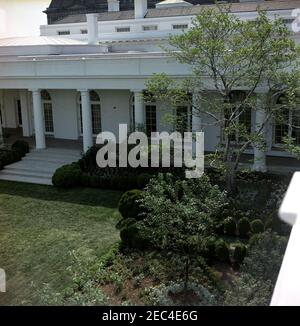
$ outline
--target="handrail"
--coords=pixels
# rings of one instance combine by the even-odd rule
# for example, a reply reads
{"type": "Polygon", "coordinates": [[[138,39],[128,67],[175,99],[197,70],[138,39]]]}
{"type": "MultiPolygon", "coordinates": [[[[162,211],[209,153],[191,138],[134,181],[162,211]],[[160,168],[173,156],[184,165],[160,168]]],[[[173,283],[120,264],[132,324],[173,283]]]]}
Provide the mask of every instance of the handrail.
{"type": "Polygon", "coordinates": [[[290,184],[280,209],[279,214],[280,218],[285,222],[293,226],[278,278],[271,302],[271,306],[300,306],[300,172],[296,172],[293,177],[290,184]]]}

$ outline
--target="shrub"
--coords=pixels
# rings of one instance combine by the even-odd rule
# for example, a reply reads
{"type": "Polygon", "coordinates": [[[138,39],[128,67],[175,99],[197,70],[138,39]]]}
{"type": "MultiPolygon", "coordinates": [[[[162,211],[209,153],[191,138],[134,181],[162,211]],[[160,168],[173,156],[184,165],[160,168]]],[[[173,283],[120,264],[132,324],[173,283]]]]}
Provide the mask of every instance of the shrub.
{"type": "Polygon", "coordinates": [[[141,206],[139,202],[138,201],[143,198],[142,197],[142,191],[138,190],[132,190],[125,192],[120,199],[118,207],[119,211],[124,219],[129,218],[133,218],[137,220],[141,219],[140,218],[139,214],[141,213],[141,206]]]}
{"type": "Polygon", "coordinates": [[[211,259],[215,258],[215,248],[216,238],[213,236],[212,236],[205,239],[204,244],[204,249],[202,253],[201,254],[206,257],[206,258],[211,259]]]}
{"type": "Polygon", "coordinates": [[[264,231],[264,225],[261,220],[257,219],[251,222],[251,229],[252,233],[256,234],[261,233],[265,232],[264,231]]]}
{"type": "Polygon", "coordinates": [[[129,225],[121,230],[120,233],[121,241],[122,239],[122,244],[126,247],[138,249],[142,250],[147,248],[149,246],[149,242],[146,235],[143,231],[138,228],[137,223],[131,224],[133,223],[129,223],[129,225]]]}
{"type": "Polygon", "coordinates": [[[74,164],[66,165],[58,169],[53,176],[52,181],[54,186],[61,188],[70,188],[75,187],[81,184],[82,174],[82,173],[78,164],[76,163],[72,163],[74,164]]]}
{"type": "Polygon", "coordinates": [[[0,169],[4,168],[5,166],[21,160],[22,158],[21,154],[18,152],[14,150],[1,149],[0,152],[0,169]]]}
{"type": "Polygon", "coordinates": [[[223,239],[220,239],[216,241],[215,246],[215,254],[218,259],[219,260],[223,262],[228,261],[229,259],[229,248],[227,244],[223,239]]]}
{"type": "Polygon", "coordinates": [[[238,222],[238,233],[240,237],[247,237],[249,235],[250,231],[250,223],[248,219],[244,217],[245,218],[241,218],[238,222]]]}
{"type": "Polygon", "coordinates": [[[237,228],[235,220],[231,217],[229,217],[224,220],[224,234],[231,236],[235,236],[236,234],[236,228],[237,228]]]}
{"type": "Polygon", "coordinates": [[[265,232],[260,234],[255,235],[250,239],[247,254],[241,267],[241,272],[250,274],[257,279],[259,278],[265,281],[270,279],[273,285],[274,285],[278,277],[278,275],[286,248],[288,239],[288,237],[279,236],[275,233],[270,231],[265,232]]]}
{"type": "Polygon", "coordinates": [[[246,251],[246,246],[242,244],[236,244],[233,253],[233,258],[235,263],[240,264],[242,263],[246,255],[247,249],[246,251]]]}
{"type": "Polygon", "coordinates": [[[19,140],[14,143],[13,144],[11,148],[16,151],[20,153],[23,158],[27,153],[29,153],[30,150],[29,145],[26,141],[20,140],[19,140]]]}
{"type": "Polygon", "coordinates": [[[142,189],[146,187],[149,182],[151,178],[151,175],[149,174],[144,174],[146,173],[139,175],[137,178],[137,185],[138,189],[142,189]]]}

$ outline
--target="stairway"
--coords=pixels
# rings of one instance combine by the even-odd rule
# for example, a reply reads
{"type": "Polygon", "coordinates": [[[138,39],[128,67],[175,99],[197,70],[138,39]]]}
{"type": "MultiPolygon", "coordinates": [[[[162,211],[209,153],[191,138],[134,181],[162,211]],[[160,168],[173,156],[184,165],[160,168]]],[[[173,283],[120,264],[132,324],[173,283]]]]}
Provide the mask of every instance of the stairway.
{"type": "Polygon", "coordinates": [[[37,184],[48,185],[52,185],[52,177],[54,173],[58,168],[62,166],[80,160],[80,154],[78,150],[74,150],[57,148],[48,148],[48,149],[30,152],[19,162],[14,163],[5,167],[0,173],[0,180],[4,180],[37,184]]]}

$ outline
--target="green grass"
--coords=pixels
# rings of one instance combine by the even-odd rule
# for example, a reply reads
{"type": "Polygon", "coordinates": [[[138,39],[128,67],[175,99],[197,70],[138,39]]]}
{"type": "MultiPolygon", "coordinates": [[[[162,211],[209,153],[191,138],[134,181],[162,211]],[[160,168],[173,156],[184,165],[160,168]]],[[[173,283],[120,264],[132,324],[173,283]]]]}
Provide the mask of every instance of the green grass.
{"type": "Polygon", "coordinates": [[[39,304],[36,294],[37,289],[47,283],[57,291],[65,288],[70,280],[66,269],[72,262],[70,251],[77,250],[91,252],[98,256],[102,255],[115,243],[119,240],[119,234],[115,228],[119,215],[116,209],[121,193],[117,192],[83,188],[72,190],[59,190],[51,187],[0,181],[0,268],[6,269],[7,277],[7,294],[0,293],[0,305],[39,304]]]}

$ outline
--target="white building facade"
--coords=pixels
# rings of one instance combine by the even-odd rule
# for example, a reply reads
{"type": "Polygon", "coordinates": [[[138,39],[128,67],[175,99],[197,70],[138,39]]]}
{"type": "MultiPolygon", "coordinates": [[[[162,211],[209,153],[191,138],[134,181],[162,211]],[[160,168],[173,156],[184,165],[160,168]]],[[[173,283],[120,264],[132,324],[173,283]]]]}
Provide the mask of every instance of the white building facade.
{"type": "MultiPolygon", "coordinates": [[[[173,131],[177,126],[167,125],[163,119],[166,109],[166,103],[144,103],[142,95],[147,81],[155,73],[164,73],[179,79],[189,75],[189,67],[180,64],[166,55],[161,46],[167,43],[168,36],[190,28],[193,19],[205,5],[194,5],[186,1],[169,0],[156,4],[156,8],[148,8],[146,0],[134,0],[134,10],[120,11],[119,1],[108,0],[108,12],[81,14],[70,14],[53,24],[41,26],[41,37],[0,39],[0,99],[1,121],[3,128],[14,129],[21,128],[24,137],[35,136],[37,149],[45,149],[48,137],[71,140],[83,140],[83,152],[92,146],[99,131],[109,131],[118,136],[119,124],[127,124],[131,130],[138,124],[144,124],[148,132],[153,131],[173,131]]],[[[300,7],[300,1],[276,1],[261,2],[262,8],[266,9],[271,17],[282,16],[289,25],[293,20],[292,13],[294,9],[300,7]]],[[[205,151],[214,151],[219,143],[222,131],[218,126],[203,127],[200,120],[191,121],[189,130],[205,130],[205,151]]],[[[276,156],[289,156],[280,148],[281,133],[286,132],[271,122],[266,131],[266,136],[268,147],[267,155],[276,156]]],[[[253,19],[256,15],[257,1],[241,1],[232,5],[232,12],[244,19],[253,19]]],[[[253,129],[259,121],[259,114],[252,113],[248,116],[253,129]]],[[[180,109],[186,111],[187,115],[191,115],[190,107],[180,109]]],[[[300,133],[295,133],[297,140],[300,146],[300,133]]],[[[256,170],[264,170],[265,166],[257,166],[256,170]]]]}

